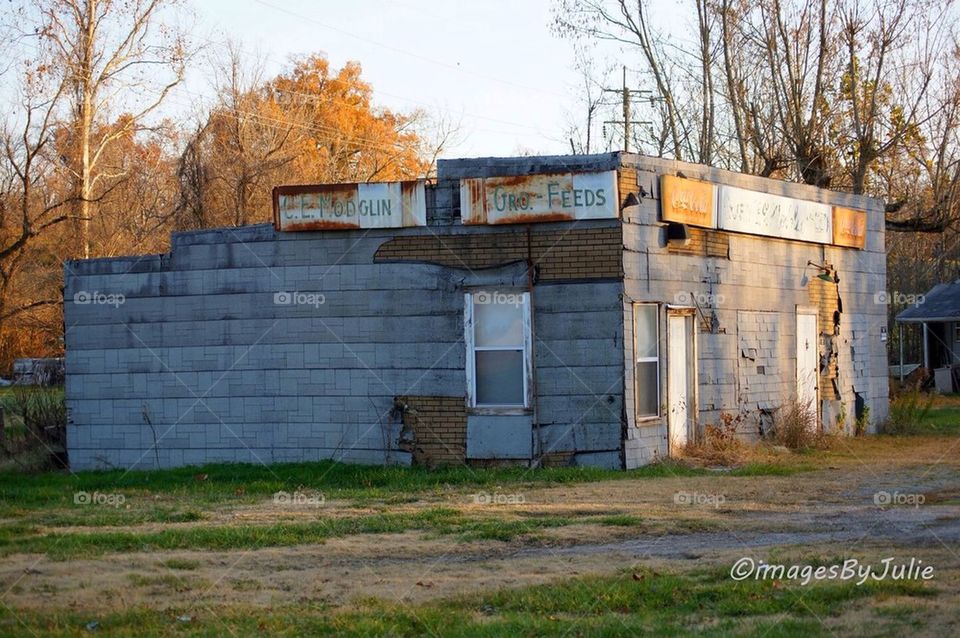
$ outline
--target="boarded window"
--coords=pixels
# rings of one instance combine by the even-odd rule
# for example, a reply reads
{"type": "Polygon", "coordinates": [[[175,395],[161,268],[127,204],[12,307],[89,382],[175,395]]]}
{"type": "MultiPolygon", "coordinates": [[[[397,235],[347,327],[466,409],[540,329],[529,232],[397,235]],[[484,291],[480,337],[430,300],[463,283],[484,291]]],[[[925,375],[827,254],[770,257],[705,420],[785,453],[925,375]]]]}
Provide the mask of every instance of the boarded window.
{"type": "Polygon", "coordinates": [[[659,338],[658,307],[654,304],[634,304],[635,367],[635,397],[636,415],[637,419],[659,417],[659,338]]]}

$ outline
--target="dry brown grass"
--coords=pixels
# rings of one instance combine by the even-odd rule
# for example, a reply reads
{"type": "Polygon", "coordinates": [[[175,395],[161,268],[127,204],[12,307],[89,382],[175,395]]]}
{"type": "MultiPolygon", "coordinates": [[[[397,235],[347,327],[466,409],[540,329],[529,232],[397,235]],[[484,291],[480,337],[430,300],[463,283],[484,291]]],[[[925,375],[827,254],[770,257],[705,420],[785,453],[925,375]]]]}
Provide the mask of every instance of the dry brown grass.
{"type": "Polygon", "coordinates": [[[773,426],[764,436],[773,444],[782,446],[792,450],[803,450],[828,446],[828,439],[817,429],[817,419],[813,408],[798,401],[794,400],[783,405],[777,412],[774,418],[773,426]]]}
{"type": "Polygon", "coordinates": [[[743,415],[734,415],[723,411],[718,423],[706,425],[702,434],[686,444],[682,452],[683,457],[697,464],[710,465],[733,466],[740,465],[755,460],[756,454],[756,446],[746,442],[739,437],[737,433],[743,419],[743,415]]]}

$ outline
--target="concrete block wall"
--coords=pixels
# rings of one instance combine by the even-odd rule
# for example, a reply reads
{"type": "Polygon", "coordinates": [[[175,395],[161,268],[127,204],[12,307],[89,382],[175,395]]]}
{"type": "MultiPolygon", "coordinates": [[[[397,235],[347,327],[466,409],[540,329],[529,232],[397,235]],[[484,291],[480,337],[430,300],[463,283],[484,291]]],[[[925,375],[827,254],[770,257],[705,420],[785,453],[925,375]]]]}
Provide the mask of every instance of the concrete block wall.
{"type": "MultiPolygon", "coordinates": [[[[834,264],[840,277],[839,292],[843,306],[839,338],[838,378],[844,407],[851,416],[857,393],[863,397],[870,408],[871,429],[886,416],[888,399],[885,346],[880,340],[880,328],[886,325],[885,306],[875,303],[873,295],[884,288],[886,268],[882,203],[874,199],[832,192],[685,163],[624,154],[620,181],[622,198],[630,191],[637,195],[640,204],[623,209],[624,266],[625,386],[628,427],[625,450],[627,468],[666,454],[666,426],[662,420],[635,422],[633,407],[632,303],[636,300],[688,306],[694,296],[707,317],[716,317],[712,331],[704,330],[703,322],[698,322],[699,424],[716,423],[723,411],[736,414],[744,407],[779,405],[796,393],[796,306],[811,306],[808,284],[820,271],[806,265],[808,261],[834,264]],[[859,250],[716,231],[700,231],[696,250],[675,251],[666,246],[666,225],[659,221],[659,176],[680,171],[687,177],[759,191],[868,210],[866,249],[859,250]],[[759,344],[763,362],[746,360],[739,352],[743,340],[759,344]],[[763,366],[765,374],[757,374],[757,365],[763,366]]],[[[661,313],[661,335],[665,334],[665,317],[661,313]]],[[[661,387],[662,401],[666,401],[666,387],[661,387]]],[[[662,364],[661,379],[665,379],[666,369],[662,364]]]]}
{"type": "MultiPolygon", "coordinates": [[[[68,263],[65,293],[69,454],[73,468],[172,466],[216,461],[271,462],[338,458],[361,462],[383,462],[385,430],[395,440],[401,424],[388,422],[394,396],[406,394],[463,395],[465,379],[462,340],[462,292],[441,275],[441,267],[421,264],[373,264],[372,255],[385,238],[381,230],[350,237],[331,233],[276,236],[271,228],[255,228],[175,234],[171,254],[150,271],[128,272],[123,261],[101,260],[68,263]],[[77,303],[74,296],[85,291],[124,295],[124,303],[116,306],[77,303]]],[[[396,462],[409,462],[409,454],[394,452],[396,462]]]]}
{"type": "Polygon", "coordinates": [[[622,354],[624,341],[621,317],[621,282],[599,282],[594,283],[546,284],[535,286],[534,293],[536,390],[538,428],[534,428],[535,448],[539,448],[538,456],[572,452],[574,464],[597,465],[614,468],[621,467],[621,454],[623,399],[623,379],[622,354]]]}
{"type": "MultiPolygon", "coordinates": [[[[495,235],[511,242],[527,228],[466,227],[452,222],[459,194],[437,192],[429,212],[432,228],[278,234],[270,225],[176,233],[167,255],[67,262],[65,270],[65,317],[69,456],[73,469],[167,467],[216,461],[262,463],[332,459],[369,463],[412,463],[412,452],[399,448],[403,420],[391,416],[395,397],[433,397],[447,407],[465,397],[464,291],[477,288],[524,290],[527,271],[512,264],[435,264],[422,259],[388,261],[375,257],[394,238],[446,238],[452,245],[476,243],[465,237],[495,235]],[[84,302],[94,293],[124,300],[113,305],[84,302]]],[[[581,266],[537,284],[533,293],[539,453],[570,462],[619,467],[623,377],[620,262],[589,264],[587,252],[581,266]]],[[[587,243],[573,250],[618,252],[621,240],[616,219],[548,225],[531,231],[535,243],[585,235],[587,243]]],[[[449,163],[450,168],[472,176],[514,170],[515,162],[449,163]]],[[[449,410],[433,410],[438,421],[450,419],[449,410]]]]}
{"type": "Polygon", "coordinates": [[[873,301],[886,282],[882,208],[880,202],[686,164],[618,154],[584,157],[496,158],[440,161],[438,182],[428,198],[428,228],[279,234],[269,225],[176,234],[167,255],[70,262],[66,265],[65,297],[68,441],[74,468],[171,466],[217,461],[270,462],[331,458],[362,462],[413,462],[410,448],[400,449],[402,421],[390,415],[396,396],[436,402],[434,429],[459,441],[460,416],[450,412],[466,395],[463,292],[476,288],[522,291],[527,285],[524,257],[531,254],[543,274],[532,292],[537,394],[533,449],[551,461],[630,468],[667,455],[667,432],[663,418],[636,423],[633,411],[633,301],[700,306],[698,345],[699,424],[716,422],[722,413],[782,403],[795,388],[795,308],[810,305],[808,260],[836,265],[844,311],[837,340],[841,401],[851,415],[857,394],[865,399],[873,423],[887,415],[886,351],[878,336],[886,320],[885,307],[873,301]],[[712,231],[698,231],[686,251],[668,247],[659,214],[659,175],[680,170],[693,178],[869,210],[866,251],[712,231]],[[622,219],[531,225],[531,250],[525,245],[527,228],[462,226],[459,219],[459,179],[553,171],[610,170],[620,167],[621,202],[634,192],[640,203],[622,209],[622,219]],[[87,303],[91,293],[122,296],[122,304],[87,303]],[[741,357],[742,344],[754,344],[758,358],[741,357]]]}

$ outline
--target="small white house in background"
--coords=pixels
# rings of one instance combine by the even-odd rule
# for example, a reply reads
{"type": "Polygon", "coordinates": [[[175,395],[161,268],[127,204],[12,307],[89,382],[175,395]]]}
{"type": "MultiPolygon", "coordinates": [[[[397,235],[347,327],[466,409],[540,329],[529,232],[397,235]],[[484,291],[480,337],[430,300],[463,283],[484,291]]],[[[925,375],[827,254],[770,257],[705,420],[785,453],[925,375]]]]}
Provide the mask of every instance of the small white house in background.
{"type": "Polygon", "coordinates": [[[911,369],[904,360],[902,347],[904,326],[917,325],[921,331],[922,359],[918,364],[932,372],[936,388],[939,392],[948,393],[960,390],[960,279],[952,282],[938,284],[924,294],[908,300],[912,305],[897,314],[896,321],[899,325],[901,350],[899,362],[903,377],[911,369]]]}
{"type": "Polygon", "coordinates": [[[744,436],[757,436],[785,403],[799,399],[814,407],[823,429],[851,428],[856,417],[884,418],[887,411],[886,306],[875,300],[886,284],[883,205],[877,200],[678,162],[614,153],[601,155],[440,160],[435,182],[279,186],[274,192],[275,224],[174,233],[168,254],[70,262],[64,273],[69,454],[73,468],[175,466],[217,461],[270,462],[333,459],[368,463],[578,465],[631,468],[674,454],[708,425],[732,417],[744,436]]]}

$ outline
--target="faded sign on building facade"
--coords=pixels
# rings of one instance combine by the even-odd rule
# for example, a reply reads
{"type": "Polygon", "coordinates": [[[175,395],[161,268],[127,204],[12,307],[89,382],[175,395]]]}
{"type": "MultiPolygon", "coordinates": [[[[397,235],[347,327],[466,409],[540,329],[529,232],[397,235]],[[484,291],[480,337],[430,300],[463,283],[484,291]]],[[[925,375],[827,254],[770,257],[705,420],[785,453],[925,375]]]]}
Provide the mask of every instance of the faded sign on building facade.
{"type": "Polygon", "coordinates": [[[859,248],[865,248],[866,230],[866,211],[836,206],[833,209],[833,243],[840,246],[859,248]]]}
{"type": "Polygon", "coordinates": [[[409,227],[426,226],[425,181],[413,181],[350,184],[278,186],[273,193],[275,227],[282,231],[294,231],[409,227]]]}
{"type": "Polygon", "coordinates": [[[603,172],[555,173],[504,177],[473,178],[463,179],[460,184],[461,217],[464,224],[472,225],[567,221],[582,219],[619,219],[616,170],[603,172]]]}
{"type": "Polygon", "coordinates": [[[723,230],[827,244],[833,241],[831,206],[827,204],[758,192],[729,186],[718,186],[718,226],[723,230]]]}
{"type": "Polygon", "coordinates": [[[701,227],[716,228],[717,224],[714,187],[711,183],[668,175],[664,175],[661,182],[662,219],[666,221],[688,224],[701,227]]]}
{"type": "Polygon", "coordinates": [[[662,220],[706,228],[786,239],[864,249],[866,235],[866,211],[834,206],[813,201],[772,194],[664,174],[660,180],[662,220]]]}

